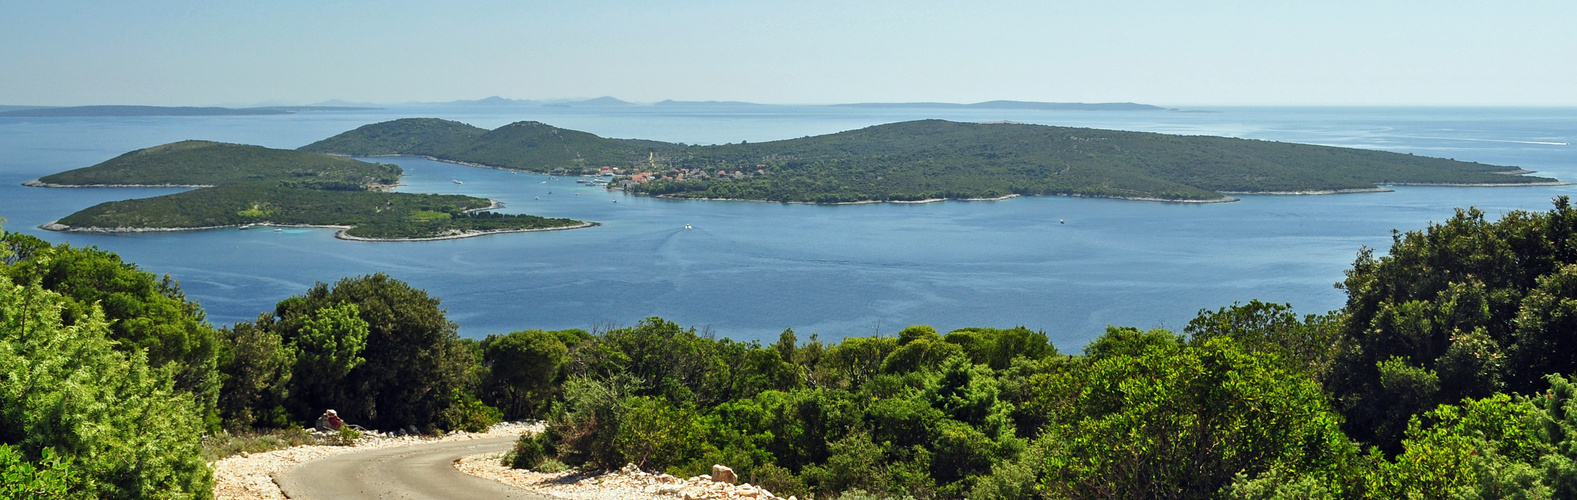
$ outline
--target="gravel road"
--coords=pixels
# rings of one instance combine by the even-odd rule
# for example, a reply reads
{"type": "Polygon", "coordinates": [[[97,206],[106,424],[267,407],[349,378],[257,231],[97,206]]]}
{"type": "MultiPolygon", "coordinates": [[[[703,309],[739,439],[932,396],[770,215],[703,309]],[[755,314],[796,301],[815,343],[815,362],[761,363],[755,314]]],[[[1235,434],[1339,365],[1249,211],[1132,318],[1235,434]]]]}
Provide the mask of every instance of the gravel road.
{"type": "Polygon", "coordinates": [[[552,500],[552,497],[532,493],[495,481],[465,474],[454,467],[455,461],[465,456],[506,451],[513,443],[516,437],[498,437],[373,450],[342,454],[313,461],[279,474],[276,479],[286,497],[296,500],[338,500],[383,499],[433,500],[448,499],[499,498],[534,500],[552,500]]]}

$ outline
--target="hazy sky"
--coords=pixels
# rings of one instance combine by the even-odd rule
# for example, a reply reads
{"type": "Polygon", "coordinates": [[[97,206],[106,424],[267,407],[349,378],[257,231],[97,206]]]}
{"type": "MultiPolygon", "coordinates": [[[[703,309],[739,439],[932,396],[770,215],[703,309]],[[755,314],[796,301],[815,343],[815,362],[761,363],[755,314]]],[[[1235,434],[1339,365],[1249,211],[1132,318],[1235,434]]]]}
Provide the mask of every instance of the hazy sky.
{"type": "Polygon", "coordinates": [[[440,101],[498,96],[521,99],[613,96],[630,101],[737,100],[770,103],[1027,100],[1069,102],[1129,101],[1156,104],[1577,105],[1577,1],[1132,1],[1110,0],[994,2],[858,1],[413,1],[318,0],[261,2],[0,0],[0,104],[47,105],[120,104],[196,105],[318,102],[331,99],[373,102],[440,101]]]}

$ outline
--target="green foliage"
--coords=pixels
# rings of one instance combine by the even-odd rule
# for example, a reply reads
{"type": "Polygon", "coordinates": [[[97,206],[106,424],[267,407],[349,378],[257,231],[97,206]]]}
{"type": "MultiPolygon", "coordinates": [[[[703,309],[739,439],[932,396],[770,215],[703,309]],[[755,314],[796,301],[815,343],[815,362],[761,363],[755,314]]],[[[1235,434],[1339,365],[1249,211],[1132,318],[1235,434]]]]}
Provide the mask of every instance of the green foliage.
{"type": "Polygon", "coordinates": [[[510,453],[506,456],[505,465],[517,469],[527,469],[532,470],[537,469],[550,454],[550,443],[546,442],[544,433],[525,433],[518,438],[510,453]]]}
{"type": "Polygon", "coordinates": [[[406,154],[542,172],[584,172],[598,166],[627,167],[657,174],[659,179],[626,188],[634,192],[683,198],[721,198],[824,203],[994,197],[1019,194],[1190,200],[1223,199],[1221,192],[1258,192],[1371,189],[1378,183],[1469,183],[1514,184],[1551,181],[1545,178],[1502,175],[1516,168],[1374,151],[1215,137],[1185,136],[1034,125],[962,123],[932,120],[887,124],[827,135],[761,143],[700,146],[608,138],[524,121],[489,131],[454,122],[429,119],[404,119],[365,126],[301,148],[306,151],[346,154],[406,154]]]}
{"type": "Polygon", "coordinates": [[[302,363],[298,363],[289,406],[297,421],[310,421],[326,408],[335,408],[345,420],[376,428],[425,427],[443,423],[438,414],[453,403],[454,389],[465,389],[476,360],[467,346],[458,338],[455,325],[446,319],[438,299],[382,273],[340,280],[332,286],[319,282],[304,295],[280,301],[272,317],[259,320],[298,351],[311,344],[325,364],[315,369],[316,380],[303,380],[302,363]],[[355,357],[340,347],[362,344],[358,320],[366,325],[365,341],[359,355],[364,361],[347,367],[355,357]],[[332,337],[335,355],[327,356],[328,339],[332,337]]]}
{"type": "Polygon", "coordinates": [[[623,410],[614,439],[615,453],[626,463],[633,463],[645,470],[664,470],[687,459],[700,457],[708,452],[707,420],[694,407],[677,407],[662,399],[635,396],[622,401],[623,410]]]}
{"type": "Polygon", "coordinates": [[[1085,355],[1091,359],[1100,359],[1123,356],[1137,356],[1155,350],[1170,351],[1183,347],[1185,342],[1183,337],[1163,329],[1155,329],[1143,331],[1130,327],[1118,327],[1108,326],[1105,332],[1084,348],[1085,355]]]}
{"type": "MultiPolygon", "coordinates": [[[[354,369],[367,361],[361,355],[366,348],[369,331],[369,324],[360,318],[359,310],[354,303],[340,303],[312,310],[301,322],[301,326],[292,339],[292,349],[296,357],[292,378],[295,382],[297,396],[309,400],[332,401],[345,399],[344,381],[354,369]]],[[[286,300],[303,300],[298,297],[286,300]]]]}
{"type": "Polygon", "coordinates": [[[274,183],[285,181],[321,189],[363,189],[370,185],[394,185],[403,171],[396,165],[368,163],[348,158],[246,145],[189,140],[133,151],[95,165],[46,176],[39,179],[43,183],[66,185],[193,185],[212,186],[259,182],[274,183]]]}
{"type": "Polygon", "coordinates": [[[557,228],[582,224],[577,220],[467,211],[489,208],[491,200],[471,196],[360,191],[329,191],[305,189],[264,183],[226,185],[149,198],[104,202],[59,219],[58,224],[79,228],[206,228],[263,224],[330,226],[354,226],[345,233],[350,236],[376,239],[445,237],[474,232],[557,228]],[[258,204],[275,207],[260,217],[242,214],[258,204]],[[441,212],[443,217],[421,216],[441,212]]]}
{"type": "Polygon", "coordinates": [[[442,160],[457,161],[541,172],[591,172],[602,166],[633,166],[647,162],[650,153],[671,151],[676,145],[652,141],[609,139],[582,132],[557,128],[531,121],[513,123],[490,131],[457,122],[426,118],[412,118],[367,125],[302,147],[301,151],[365,156],[394,154],[432,157],[442,160]]]}
{"type": "Polygon", "coordinates": [[[65,244],[53,245],[33,237],[16,233],[3,233],[4,243],[14,256],[9,265],[0,266],[0,275],[9,276],[14,283],[36,283],[44,289],[60,294],[62,300],[61,319],[64,326],[74,326],[90,317],[95,309],[101,311],[109,325],[108,337],[122,353],[143,350],[151,367],[171,370],[177,390],[191,395],[197,403],[203,425],[211,429],[217,427],[218,419],[216,407],[221,384],[218,366],[221,338],[207,322],[200,306],[186,297],[175,280],[166,274],[162,279],[121,260],[117,255],[94,247],[78,248],[65,244]]]}
{"type": "Polygon", "coordinates": [[[1100,339],[1102,357],[1091,356],[1088,366],[1064,375],[1065,380],[1052,386],[1073,396],[1066,411],[1053,415],[1053,431],[1063,439],[1047,452],[1044,489],[1053,496],[1084,498],[1208,498],[1232,483],[1239,472],[1252,476],[1275,470],[1309,473],[1334,473],[1356,450],[1337,429],[1339,419],[1327,409],[1323,396],[1314,382],[1281,366],[1273,357],[1245,353],[1228,338],[1213,339],[1198,346],[1181,347],[1158,334],[1141,335],[1135,331],[1100,339]]]}
{"type": "Polygon", "coordinates": [[[280,335],[267,327],[269,319],[266,315],[255,322],[240,322],[219,331],[223,346],[220,357],[220,369],[226,379],[218,403],[221,416],[229,429],[236,432],[245,431],[256,425],[268,427],[285,427],[288,423],[288,416],[283,406],[290,393],[293,372],[297,363],[297,350],[285,344],[280,335]]]}
{"type": "Polygon", "coordinates": [[[549,416],[546,436],[553,444],[557,458],[572,466],[587,464],[615,469],[626,463],[615,442],[619,431],[619,424],[627,410],[624,404],[634,390],[637,381],[625,373],[606,379],[579,376],[569,378],[565,384],[562,401],[556,403],[549,416]]]}
{"type": "MultiPolygon", "coordinates": [[[[201,458],[199,436],[205,424],[191,395],[175,390],[169,368],[151,367],[143,350],[122,353],[114,349],[109,323],[95,307],[68,326],[61,318],[71,305],[68,298],[35,285],[15,286],[9,277],[0,276],[0,374],[0,442],[36,466],[48,450],[60,457],[74,457],[78,480],[62,474],[72,492],[99,498],[207,498],[211,493],[211,472],[201,458]]],[[[44,462],[45,472],[55,468],[44,462]]]]}
{"type": "Polygon", "coordinates": [[[201,185],[207,188],[150,198],[106,202],[75,213],[55,222],[63,228],[208,228],[257,224],[352,226],[345,235],[373,239],[436,238],[482,232],[556,228],[577,225],[580,221],[474,211],[493,207],[491,200],[467,196],[380,192],[376,189],[396,185],[402,172],[399,167],[319,154],[203,141],[185,141],[131,152],[100,164],[44,177],[41,182],[70,185],[201,185]]]}
{"type": "Polygon", "coordinates": [[[1340,317],[1335,315],[1308,315],[1300,319],[1292,311],[1291,304],[1275,304],[1252,300],[1246,304],[1238,303],[1214,311],[1202,310],[1184,329],[1192,344],[1200,345],[1212,338],[1231,337],[1244,351],[1257,353],[1262,352],[1275,354],[1291,367],[1303,370],[1318,379],[1327,373],[1340,334],[1339,325],[1340,317]]]}
{"type": "Polygon", "coordinates": [[[451,392],[450,403],[438,414],[438,422],[443,428],[471,432],[484,432],[502,420],[502,412],[496,408],[489,406],[473,395],[459,388],[454,388],[451,392]]]}
{"type": "Polygon", "coordinates": [[[483,383],[486,390],[503,411],[506,418],[519,418],[532,415],[536,407],[559,380],[560,370],[569,352],[559,333],[539,330],[525,330],[502,335],[490,335],[482,341],[483,364],[488,370],[488,379],[483,383]]]}
{"type": "Polygon", "coordinates": [[[1509,396],[1500,394],[1481,400],[1464,400],[1460,406],[1444,405],[1411,419],[1403,443],[1405,451],[1392,461],[1382,462],[1367,478],[1369,491],[1374,495],[1387,498],[1413,497],[1456,491],[1467,493],[1488,488],[1491,498],[1501,498],[1504,494],[1492,494],[1494,490],[1506,488],[1508,481],[1523,491],[1547,490],[1529,464],[1535,464],[1554,449],[1537,432],[1538,428],[1525,425],[1536,417],[1537,409],[1531,403],[1515,401],[1509,396]]]}
{"type": "Polygon", "coordinates": [[[1544,390],[1546,374],[1577,372],[1577,345],[1569,338],[1571,301],[1577,292],[1577,239],[1577,214],[1565,197],[1555,200],[1553,211],[1541,213],[1514,211],[1493,223],[1480,210],[1460,210],[1449,220],[1422,230],[1395,234],[1388,255],[1378,257],[1368,250],[1361,252],[1342,285],[1348,295],[1336,354],[1325,383],[1346,419],[1345,428],[1354,438],[1377,445],[1390,454],[1398,453],[1408,417],[1440,403],[1484,397],[1500,391],[1528,394],[1544,390]]]}
{"type": "Polygon", "coordinates": [[[24,460],[20,453],[8,445],[0,444],[0,500],[29,500],[43,498],[67,498],[71,496],[71,485],[78,481],[78,473],[73,467],[73,457],[62,457],[52,448],[45,448],[36,464],[24,460]]]}
{"type": "Polygon", "coordinates": [[[348,425],[340,427],[335,435],[336,443],[342,446],[354,446],[357,440],[361,439],[361,432],[348,425]]]}
{"type": "Polygon", "coordinates": [[[974,364],[984,364],[995,370],[1007,369],[1015,359],[1022,358],[1037,360],[1058,354],[1056,348],[1052,345],[1044,332],[1035,332],[1021,326],[1010,329],[980,328],[966,328],[949,332],[943,341],[958,345],[974,364]]]}

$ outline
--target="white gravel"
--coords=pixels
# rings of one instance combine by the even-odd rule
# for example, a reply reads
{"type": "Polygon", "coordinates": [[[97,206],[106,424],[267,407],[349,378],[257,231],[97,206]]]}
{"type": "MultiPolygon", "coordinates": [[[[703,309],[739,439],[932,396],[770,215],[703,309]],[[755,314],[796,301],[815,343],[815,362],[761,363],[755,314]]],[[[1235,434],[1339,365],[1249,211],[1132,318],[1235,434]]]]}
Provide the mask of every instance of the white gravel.
{"type": "Polygon", "coordinates": [[[502,454],[491,453],[466,457],[456,462],[456,468],[468,474],[498,481],[537,493],[572,500],[673,500],[677,499],[696,500],[728,499],[735,500],[783,500],[764,489],[747,484],[736,485],[714,481],[706,475],[684,479],[666,474],[655,474],[642,471],[632,464],[620,470],[590,473],[571,470],[559,473],[545,473],[509,468],[501,463],[502,454]]]}
{"type": "Polygon", "coordinates": [[[272,479],[275,474],[309,461],[329,456],[371,449],[398,447],[429,443],[519,435],[525,432],[538,432],[541,427],[541,423],[505,422],[494,426],[484,433],[472,433],[458,432],[440,437],[410,436],[399,437],[369,431],[353,446],[307,445],[261,453],[231,456],[210,464],[214,472],[214,497],[219,500],[284,500],[284,496],[272,479]]]}

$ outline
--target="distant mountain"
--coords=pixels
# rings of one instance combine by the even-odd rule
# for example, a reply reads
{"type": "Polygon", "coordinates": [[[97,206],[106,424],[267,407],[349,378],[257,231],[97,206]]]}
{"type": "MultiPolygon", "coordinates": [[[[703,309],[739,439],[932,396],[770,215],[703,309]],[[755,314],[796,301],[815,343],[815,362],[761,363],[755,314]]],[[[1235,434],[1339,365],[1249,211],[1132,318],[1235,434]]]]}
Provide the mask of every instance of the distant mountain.
{"type": "Polygon", "coordinates": [[[536,171],[593,169],[600,166],[633,164],[647,159],[652,151],[675,149],[678,145],[654,141],[602,138],[590,133],[559,128],[532,121],[516,122],[491,131],[455,121],[427,118],[409,118],[367,125],[302,147],[300,151],[358,156],[394,155],[428,156],[444,160],[536,171]]]}
{"type": "Polygon", "coordinates": [[[300,112],[320,112],[370,110],[379,108],[322,106],[282,106],[239,108],[211,107],[175,107],[124,105],[97,105],[93,106],[48,107],[0,111],[0,117],[99,117],[122,116],[225,116],[290,114],[300,112]]]}
{"type": "Polygon", "coordinates": [[[491,106],[495,107],[514,106],[532,106],[542,104],[538,101],[509,99],[498,96],[491,96],[486,98],[475,100],[460,100],[442,103],[448,105],[471,106],[491,106]]]}
{"type": "Polygon", "coordinates": [[[542,172],[592,172],[601,167],[621,167],[630,178],[627,191],[668,197],[808,202],[912,201],[930,199],[994,198],[1009,195],[1062,195],[1176,201],[1229,201],[1225,193],[1326,193],[1380,190],[1383,184],[1514,185],[1553,183],[1554,179],[1516,175],[1525,172],[1517,168],[1368,150],[1205,136],[1189,136],[1007,123],[986,124],[928,120],[887,124],[833,134],[777,141],[710,146],[688,146],[664,142],[608,138],[533,122],[518,122],[490,131],[457,122],[433,119],[406,119],[369,125],[305,146],[302,151],[356,155],[399,154],[436,157],[441,160],[542,172]]]}
{"type": "Polygon", "coordinates": [[[832,106],[875,108],[930,108],[963,109],[973,108],[988,109],[1058,110],[1075,111],[1162,111],[1168,109],[1162,107],[1128,102],[1114,103],[1061,103],[997,100],[970,104],[927,102],[893,103],[865,103],[837,104],[832,106]]]}
{"type": "Polygon", "coordinates": [[[567,103],[578,106],[626,106],[634,104],[609,96],[602,97],[575,102],[567,103]]]}
{"type": "Polygon", "coordinates": [[[768,105],[756,103],[739,101],[685,101],[665,100],[653,104],[659,106],[768,106],[768,105]]]}

